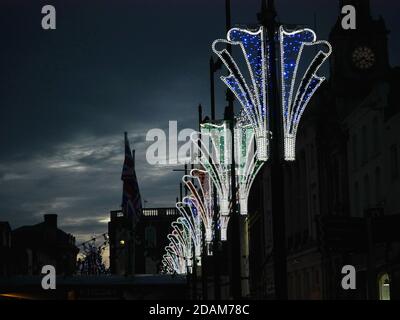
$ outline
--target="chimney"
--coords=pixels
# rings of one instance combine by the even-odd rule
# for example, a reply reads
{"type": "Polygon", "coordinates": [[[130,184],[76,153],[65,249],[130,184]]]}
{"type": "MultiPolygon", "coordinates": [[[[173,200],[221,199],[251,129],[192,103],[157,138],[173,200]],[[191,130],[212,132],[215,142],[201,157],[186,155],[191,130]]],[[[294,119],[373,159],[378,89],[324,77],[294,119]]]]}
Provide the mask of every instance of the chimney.
{"type": "Polygon", "coordinates": [[[44,223],[48,226],[53,228],[57,228],[57,214],[45,214],[44,217],[44,223]]]}

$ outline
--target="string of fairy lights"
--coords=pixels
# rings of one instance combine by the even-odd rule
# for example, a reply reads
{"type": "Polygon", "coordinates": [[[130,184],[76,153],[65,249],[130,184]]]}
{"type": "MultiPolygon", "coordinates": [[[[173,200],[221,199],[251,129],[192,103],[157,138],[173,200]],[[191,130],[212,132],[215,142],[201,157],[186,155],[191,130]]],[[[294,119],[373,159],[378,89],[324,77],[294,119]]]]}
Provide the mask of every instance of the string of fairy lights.
{"type": "MultiPolygon", "coordinates": [[[[200,132],[193,133],[191,137],[193,147],[197,155],[197,167],[182,179],[190,194],[175,205],[182,216],[171,224],[172,231],[168,236],[169,244],[166,248],[161,265],[161,273],[186,274],[192,272],[194,267],[201,264],[203,240],[208,254],[213,254],[210,245],[219,236],[219,241],[226,241],[231,208],[233,201],[239,204],[239,211],[231,214],[248,215],[248,199],[252,185],[258,172],[269,159],[271,134],[269,128],[269,115],[268,96],[272,88],[269,83],[270,69],[269,49],[265,27],[260,27],[254,30],[237,28],[229,29],[226,39],[215,40],[212,45],[212,49],[228,70],[229,74],[220,78],[232,92],[242,107],[240,111],[235,117],[233,139],[228,120],[200,124],[200,132]],[[241,69],[226,46],[229,46],[238,46],[245,62],[245,69],[241,69]],[[232,200],[232,172],[235,172],[236,194],[232,200]],[[217,199],[219,217],[214,217],[216,211],[214,207],[214,195],[217,199]],[[235,151],[235,162],[231,161],[233,147],[235,151]],[[236,163],[233,171],[231,163],[236,163]],[[250,79],[246,79],[244,74],[249,75],[250,79]]],[[[295,161],[296,134],[301,117],[309,101],[325,78],[316,75],[320,68],[332,52],[332,46],[326,41],[317,41],[314,31],[307,29],[288,30],[281,26],[278,33],[280,56],[280,87],[284,154],[285,161],[295,161]],[[303,53],[307,47],[325,47],[314,52],[314,56],[303,74],[299,71],[300,64],[306,64],[303,53]]]]}

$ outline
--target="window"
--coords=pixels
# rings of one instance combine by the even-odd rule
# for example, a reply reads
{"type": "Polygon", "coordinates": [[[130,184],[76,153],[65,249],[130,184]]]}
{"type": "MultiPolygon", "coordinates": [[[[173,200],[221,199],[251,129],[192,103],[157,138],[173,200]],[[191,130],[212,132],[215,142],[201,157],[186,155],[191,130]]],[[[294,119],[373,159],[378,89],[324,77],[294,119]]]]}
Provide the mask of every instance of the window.
{"type": "Polygon", "coordinates": [[[391,146],[390,151],[390,162],[391,174],[392,180],[398,179],[399,175],[398,157],[397,144],[396,146],[395,144],[391,146]]]}
{"type": "Polygon", "coordinates": [[[378,279],[379,291],[379,300],[390,300],[390,282],[389,277],[387,273],[383,273],[378,279]]]}

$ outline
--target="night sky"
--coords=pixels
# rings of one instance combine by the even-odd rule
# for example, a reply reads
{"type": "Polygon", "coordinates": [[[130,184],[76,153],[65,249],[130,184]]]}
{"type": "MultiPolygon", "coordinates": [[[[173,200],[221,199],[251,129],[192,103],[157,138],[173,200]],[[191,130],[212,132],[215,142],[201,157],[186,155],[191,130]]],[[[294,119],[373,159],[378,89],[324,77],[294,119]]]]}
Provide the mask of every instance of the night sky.
{"type": "MultiPolygon", "coordinates": [[[[182,173],[172,172],[173,166],[150,166],[145,159],[146,148],[152,143],[144,141],[147,131],[153,128],[167,128],[169,120],[179,120],[178,129],[197,127],[197,105],[202,102],[205,114],[209,113],[209,82],[208,65],[213,39],[225,37],[224,0],[177,0],[71,1],[2,0],[0,6],[0,33],[1,37],[0,68],[0,221],[9,221],[12,227],[41,222],[45,213],[58,213],[60,227],[82,240],[93,234],[106,232],[109,210],[120,208],[122,185],[120,178],[123,159],[123,132],[128,131],[132,147],[136,149],[136,169],[142,196],[148,207],[174,206],[182,173]],[[55,5],[57,12],[57,30],[46,31],[41,28],[41,7],[46,4],[55,5]]],[[[279,21],[314,27],[313,16],[317,14],[317,34],[320,39],[328,39],[329,30],[336,20],[339,10],[337,0],[276,0],[279,21]]],[[[397,35],[400,31],[398,16],[400,6],[399,1],[373,0],[371,4],[374,18],[382,14],[391,33],[389,40],[391,65],[400,65],[400,43],[397,35]]],[[[232,25],[255,24],[261,0],[232,0],[232,25]]],[[[224,102],[224,88],[217,80],[217,116],[222,117],[224,102]]]]}

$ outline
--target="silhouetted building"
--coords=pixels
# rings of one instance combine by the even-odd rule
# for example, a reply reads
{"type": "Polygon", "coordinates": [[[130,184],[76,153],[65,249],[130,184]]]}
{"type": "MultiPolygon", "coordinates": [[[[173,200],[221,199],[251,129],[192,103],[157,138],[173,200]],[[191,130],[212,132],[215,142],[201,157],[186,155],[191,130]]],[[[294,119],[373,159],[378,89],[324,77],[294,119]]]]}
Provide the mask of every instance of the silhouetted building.
{"type": "Polygon", "coordinates": [[[28,275],[36,275],[41,274],[42,267],[45,265],[53,265],[56,269],[56,273],[60,275],[69,275],[75,273],[76,259],[79,250],[75,245],[75,237],[57,228],[57,214],[46,214],[44,217],[44,222],[30,226],[23,226],[12,231],[12,238],[11,242],[14,268],[13,271],[14,274],[28,275]]]}
{"type": "Polygon", "coordinates": [[[130,218],[125,215],[122,210],[115,210],[110,212],[110,221],[108,225],[110,252],[110,273],[117,275],[133,275],[135,271],[134,232],[134,227],[130,218]]]}

